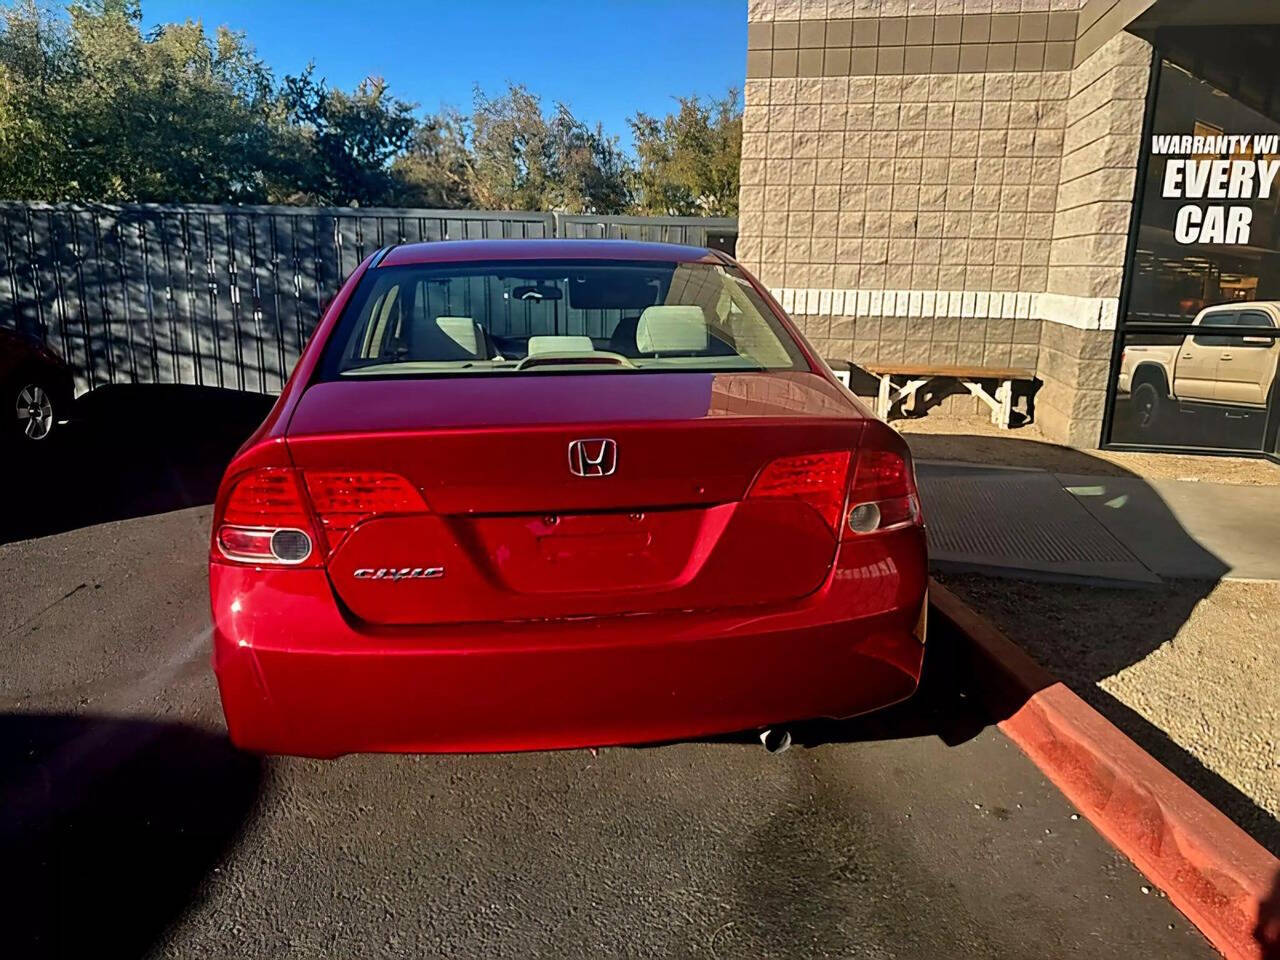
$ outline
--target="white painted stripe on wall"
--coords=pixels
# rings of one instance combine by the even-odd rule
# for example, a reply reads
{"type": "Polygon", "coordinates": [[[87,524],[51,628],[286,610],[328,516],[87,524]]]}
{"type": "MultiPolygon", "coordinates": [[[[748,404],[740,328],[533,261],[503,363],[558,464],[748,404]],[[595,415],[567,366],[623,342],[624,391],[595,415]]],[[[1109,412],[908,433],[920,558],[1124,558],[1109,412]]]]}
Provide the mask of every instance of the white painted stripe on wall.
{"type": "Polygon", "coordinates": [[[1038,319],[1086,330],[1115,330],[1118,311],[1118,299],[1113,297],[1090,298],[1048,293],[1029,293],[1000,291],[881,290],[818,288],[774,288],[770,291],[787,312],[799,315],[831,315],[855,317],[958,317],[966,319],[1038,319]]]}

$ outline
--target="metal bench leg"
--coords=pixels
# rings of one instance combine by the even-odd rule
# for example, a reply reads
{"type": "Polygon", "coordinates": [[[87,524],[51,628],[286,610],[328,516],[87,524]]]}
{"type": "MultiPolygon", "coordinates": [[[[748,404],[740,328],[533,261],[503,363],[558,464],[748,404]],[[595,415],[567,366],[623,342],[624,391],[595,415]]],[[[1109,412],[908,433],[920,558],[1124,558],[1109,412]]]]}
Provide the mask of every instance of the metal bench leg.
{"type": "MultiPolygon", "coordinates": [[[[997,425],[1000,409],[1000,401],[987,392],[979,381],[969,380],[961,380],[961,382],[971,394],[984,402],[990,409],[990,422],[997,425]]],[[[1001,391],[997,389],[997,397],[1001,391]]]]}
{"type": "Polygon", "coordinates": [[[881,374],[879,378],[879,389],[877,405],[877,414],[879,418],[887,422],[891,404],[890,393],[892,386],[892,380],[891,375],[885,374],[881,374]]]}
{"type": "Polygon", "coordinates": [[[997,396],[999,403],[999,418],[998,427],[1005,429],[1010,429],[1012,401],[1012,380],[1004,380],[998,389],[997,396]]]}
{"type": "Polygon", "coordinates": [[[921,379],[913,379],[896,389],[893,399],[896,403],[897,399],[909,399],[911,414],[916,417],[920,414],[918,391],[930,382],[931,377],[921,379]]]}

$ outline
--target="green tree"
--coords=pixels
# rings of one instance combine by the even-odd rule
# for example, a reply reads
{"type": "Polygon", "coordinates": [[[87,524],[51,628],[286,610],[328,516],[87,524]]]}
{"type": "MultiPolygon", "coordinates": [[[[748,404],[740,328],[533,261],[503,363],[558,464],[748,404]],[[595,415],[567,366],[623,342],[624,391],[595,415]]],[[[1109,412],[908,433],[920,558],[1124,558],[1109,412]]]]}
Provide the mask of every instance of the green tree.
{"type": "Polygon", "coordinates": [[[324,81],[315,79],[312,65],[299,76],[285,77],[282,100],[291,129],[280,139],[285,151],[274,165],[282,197],[330,205],[373,205],[392,202],[398,184],[391,170],[392,161],[409,147],[417,125],[413,113],[416,105],[391,96],[382,78],[367,78],[351,93],[329,88],[324,81]]]}
{"type": "Polygon", "coordinates": [[[679,110],[660,119],[639,112],[630,120],[637,155],[636,190],[636,208],[639,213],[656,215],[737,216],[742,135],[742,106],[738,91],[732,89],[722,98],[705,102],[697,97],[678,97],[679,110]]]}
{"type": "Polygon", "coordinates": [[[0,9],[0,190],[0,197],[51,199],[60,195],[58,188],[74,176],[71,145],[61,131],[65,129],[65,101],[59,92],[75,72],[75,54],[66,25],[36,6],[33,0],[26,0],[21,5],[0,9]]]}
{"type": "Polygon", "coordinates": [[[512,85],[503,96],[488,98],[477,88],[469,126],[471,154],[468,173],[470,192],[481,208],[523,210],[543,210],[550,197],[552,185],[550,135],[539,99],[522,86],[512,85]]]}
{"type": "Polygon", "coordinates": [[[222,28],[210,37],[199,22],[164,25],[144,37],[137,2],[110,0],[96,6],[72,6],[66,19],[48,16],[31,2],[5,9],[0,44],[0,125],[0,194],[24,198],[176,202],[266,199],[269,156],[279,118],[271,75],[242,35],[222,28]]]}
{"type": "Polygon", "coordinates": [[[403,206],[448,209],[466,208],[473,205],[470,190],[470,166],[466,135],[467,119],[454,110],[445,110],[420,122],[414,130],[405,152],[393,160],[391,174],[395,181],[395,203],[403,206]]]}
{"type": "Polygon", "coordinates": [[[620,213],[629,207],[631,170],[615,139],[606,137],[599,126],[594,131],[575,118],[567,105],[557,104],[549,117],[543,111],[540,99],[521,85],[511,85],[504,95],[492,99],[477,89],[468,131],[467,183],[471,197],[481,209],[552,210],[574,213],[620,213]]]}
{"type": "Polygon", "coordinates": [[[737,204],[742,109],[735,90],[719,101],[680,98],[678,111],[663,118],[632,116],[636,162],[599,126],[585,124],[562,102],[545,111],[540,98],[519,84],[492,98],[477,88],[470,114],[448,109],[427,117],[389,92],[385,81],[372,77],[350,92],[330,88],[312,67],[278,82],[242,34],[221,28],[211,33],[197,20],[163,25],[143,33],[139,0],[81,0],[57,12],[35,0],[0,1],[0,197],[17,199],[167,202],[273,202],[565,211],[571,213],[734,214],[737,204]]]}
{"type": "Polygon", "coordinates": [[[593,130],[577,119],[564,104],[558,104],[550,125],[552,151],[557,184],[557,208],[566,213],[593,213],[598,214],[621,213],[629,208],[631,197],[630,183],[633,175],[631,164],[625,154],[619,149],[616,138],[606,137],[600,124],[593,130]]]}

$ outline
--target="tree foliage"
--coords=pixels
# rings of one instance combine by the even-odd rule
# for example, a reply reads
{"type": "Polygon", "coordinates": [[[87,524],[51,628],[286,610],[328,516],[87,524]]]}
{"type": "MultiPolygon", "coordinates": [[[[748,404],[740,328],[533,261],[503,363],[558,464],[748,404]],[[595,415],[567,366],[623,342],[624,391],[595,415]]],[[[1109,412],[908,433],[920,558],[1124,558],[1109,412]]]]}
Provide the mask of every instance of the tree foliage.
{"type": "Polygon", "coordinates": [[[396,185],[395,202],[402,206],[449,209],[475,207],[471,193],[470,156],[467,145],[467,119],[454,110],[445,110],[436,115],[426,117],[416,127],[405,150],[392,162],[392,174],[396,185]]]}
{"type": "Polygon", "coordinates": [[[705,102],[697,97],[679,97],[677,111],[661,119],[639,113],[631,119],[638,161],[636,176],[637,208],[643,213],[657,215],[734,216],[738,210],[739,172],[742,137],[742,112],[738,92],[732,89],[724,98],[705,102]]]}
{"type": "Polygon", "coordinates": [[[539,97],[517,84],[492,97],[477,88],[469,114],[450,108],[431,115],[392,95],[383,79],[371,77],[349,92],[331,87],[311,65],[299,75],[277,79],[242,34],[223,28],[210,32],[199,22],[171,23],[143,32],[139,0],[84,0],[58,12],[23,0],[0,6],[0,198],[124,202],[262,202],[542,210],[582,213],[630,212],[725,214],[735,213],[742,116],[735,91],[720,101],[681,98],[676,112],[661,119],[639,113],[631,119],[636,161],[602,127],[585,124],[562,102],[545,109],[539,97]]]}
{"type": "Polygon", "coordinates": [[[520,210],[558,210],[571,213],[616,213],[628,208],[630,170],[614,138],[606,137],[598,125],[593,131],[575,117],[567,106],[558,102],[550,113],[544,113],[540,99],[521,85],[511,85],[504,95],[492,99],[477,89],[472,114],[466,126],[470,148],[467,169],[468,191],[479,207],[520,210]]]}
{"type": "Polygon", "coordinates": [[[96,8],[73,6],[66,21],[47,14],[30,2],[4,10],[0,44],[0,186],[3,195],[29,198],[161,201],[248,200],[265,198],[270,167],[264,161],[276,112],[271,76],[241,35],[221,28],[210,37],[198,23],[170,24],[142,37],[136,4],[108,3],[96,8]]]}
{"type": "Polygon", "coordinates": [[[407,148],[415,131],[414,105],[389,96],[385,82],[378,78],[365,79],[351,94],[330,88],[323,80],[316,80],[311,65],[299,76],[285,77],[282,98],[289,124],[282,138],[300,149],[288,151],[294,163],[277,168],[283,190],[292,185],[294,196],[327,205],[368,205],[384,202],[396,189],[390,162],[407,148]]]}

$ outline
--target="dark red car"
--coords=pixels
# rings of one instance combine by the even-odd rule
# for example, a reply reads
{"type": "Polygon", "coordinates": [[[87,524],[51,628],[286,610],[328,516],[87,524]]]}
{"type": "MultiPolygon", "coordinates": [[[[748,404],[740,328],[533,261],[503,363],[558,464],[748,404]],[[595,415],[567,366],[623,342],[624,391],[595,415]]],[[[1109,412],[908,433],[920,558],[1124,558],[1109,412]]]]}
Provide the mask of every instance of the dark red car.
{"type": "Polygon", "coordinates": [[[8,328],[0,328],[0,400],[3,404],[4,428],[0,441],[0,449],[6,441],[23,445],[49,441],[60,422],[68,418],[74,397],[74,387],[72,373],[63,360],[40,339],[8,328]]]}
{"type": "Polygon", "coordinates": [[[548,240],[447,242],[394,247],[367,258],[336,296],[270,416],[230,463],[216,500],[210,560],[214,661],[231,738],[244,749],[317,756],[350,752],[514,750],[667,740],[857,714],[909,697],[917,684],[924,648],[926,547],[913,469],[904,441],[845,392],[761,286],[724,253],[664,244],[548,240]]]}

